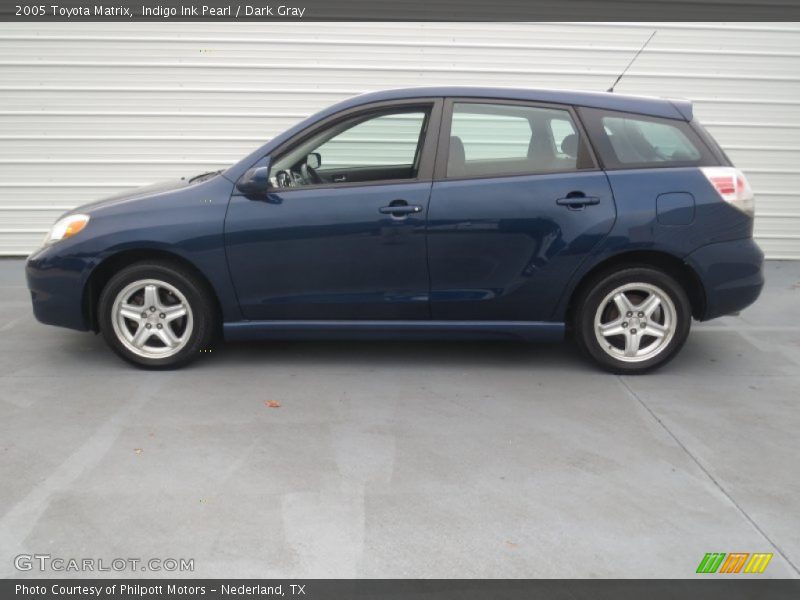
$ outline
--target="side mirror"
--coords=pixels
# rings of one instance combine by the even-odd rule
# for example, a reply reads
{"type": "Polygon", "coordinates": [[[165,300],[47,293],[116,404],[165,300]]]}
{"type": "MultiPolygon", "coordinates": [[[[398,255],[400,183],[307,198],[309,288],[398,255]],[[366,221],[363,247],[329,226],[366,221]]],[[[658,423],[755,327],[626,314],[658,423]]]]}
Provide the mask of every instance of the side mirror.
{"type": "Polygon", "coordinates": [[[318,169],[321,164],[321,153],[308,153],[306,160],[306,165],[312,169],[318,169]]]}
{"type": "Polygon", "coordinates": [[[246,196],[259,196],[261,197],[266,196],[270,187],[269,177],[270,167],[255,167],[248,170],[239,180],[236,185],[237,190],[246,196]]]}

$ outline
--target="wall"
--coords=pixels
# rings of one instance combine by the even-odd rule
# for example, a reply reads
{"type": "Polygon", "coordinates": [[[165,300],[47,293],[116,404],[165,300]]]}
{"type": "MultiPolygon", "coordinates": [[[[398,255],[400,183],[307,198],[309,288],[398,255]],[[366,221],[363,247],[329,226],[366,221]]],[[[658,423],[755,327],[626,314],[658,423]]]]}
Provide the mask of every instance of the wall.
{"type": "Polygon", "coordinates": [[[770,258],[800,258],[800,24],[659,24],[316,23],[164,23],[0,24],[0,255],[24,255],[38,245],[52,221],[62,212],[87,201],[154,180],[192,174],[223,167],[309,113],[355,93],[389,87],[450,84],[606,89],[655,27],[659,32],[617,88],[619,92],[691,98],[697,114],[734,160],[746,172],[757,194],[757,237],[770,258]]]}

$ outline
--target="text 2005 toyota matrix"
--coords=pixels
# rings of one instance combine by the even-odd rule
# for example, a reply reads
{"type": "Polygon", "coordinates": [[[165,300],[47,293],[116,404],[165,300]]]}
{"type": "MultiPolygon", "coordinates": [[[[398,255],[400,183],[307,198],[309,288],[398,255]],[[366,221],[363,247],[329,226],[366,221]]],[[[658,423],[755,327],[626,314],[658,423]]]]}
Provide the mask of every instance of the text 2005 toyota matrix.
{"type": "Polygon", "coordinates": [[[692,319],[707,320],[743,309],[757,299],[763,285],[763,254],[752,238],[754,197],[746,179],[694,117],[690,102],[613,94],[546,90],[442,87],[384,91],[357,96],[306,119],[225,170],[132,191],[72,210],[54,225],[43,246],[27,259],[27,278],[36,317],[44,323],[101,333],[114,351],[136,365],[152,368],[178,367],[197,357],[218,339],[382,338],[558,340],[571,335],[581,350],[603,368],[618,373],[642,373],[669,362],[686,342],[692,319]]]}

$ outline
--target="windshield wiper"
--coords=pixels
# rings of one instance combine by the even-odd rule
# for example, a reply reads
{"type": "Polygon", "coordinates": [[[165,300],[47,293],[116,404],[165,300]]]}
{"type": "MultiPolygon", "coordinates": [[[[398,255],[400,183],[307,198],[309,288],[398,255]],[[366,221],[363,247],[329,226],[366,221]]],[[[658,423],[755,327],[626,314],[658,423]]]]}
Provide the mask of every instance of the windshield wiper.
{"type": "Polygon", "coordinates": [[[221,169],[219,170],[213,171],[200,174],[193,177],[188,180],[188,183],[191,183],[208,179],[221,173],[226,169],[221,169]]]}

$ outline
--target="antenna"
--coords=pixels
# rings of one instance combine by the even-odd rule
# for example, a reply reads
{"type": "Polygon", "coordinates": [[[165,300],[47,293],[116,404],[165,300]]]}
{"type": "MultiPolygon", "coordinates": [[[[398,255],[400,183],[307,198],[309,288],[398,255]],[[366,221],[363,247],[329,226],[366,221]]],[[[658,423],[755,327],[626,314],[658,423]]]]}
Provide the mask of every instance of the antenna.
{"type": "Polygon", "coordinates": [[[613,93],[615,87],[626,73],[638,57],[647,46],[656,34],[658,30],[654,30],[650,36],[636,53],[634,56],[622,72],[617,78],[607,92],[613,93]]]}

